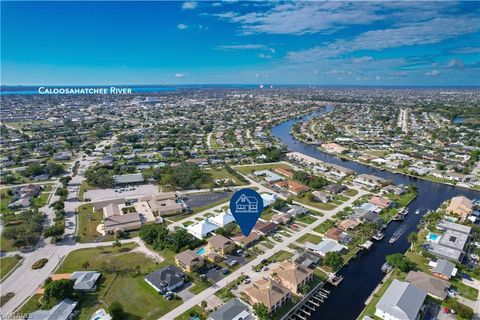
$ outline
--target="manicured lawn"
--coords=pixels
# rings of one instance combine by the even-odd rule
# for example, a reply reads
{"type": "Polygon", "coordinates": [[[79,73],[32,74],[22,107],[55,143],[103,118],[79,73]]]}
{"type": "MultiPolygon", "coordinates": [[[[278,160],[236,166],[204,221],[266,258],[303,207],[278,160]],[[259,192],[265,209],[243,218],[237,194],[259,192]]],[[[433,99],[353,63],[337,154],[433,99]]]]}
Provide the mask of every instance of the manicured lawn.
{"type": "Polygon", "coordinates": [[[262,213],[261,216],[261,218],[267,221],[270,221],[272,219],[273,215],[278,214],[275,212],[270,208],[265,208],[262,213]]]}
{"type": "Polygon", "coordinates": [[[277,252],[269,259],[275,262],[280,262],[289,259],[293,256],[293,253],[286,251],[282,250],[277,252]]]}
{"type": "Polygon", "coordinates": [[[190,288],[189,289],[190,292],[196,294],[197,294],[203,291],[208,288],[212,285],[212,283],[208,281],[206,282],[200,280],[196,278],[193,279],[194,286],[190,288]]]}
{"type": "Polygon", "coordinates": [[[10,252],[15,251],[18,249],[13,246],[11,241],[4,238],[0,236],[0,248],[2,252],[10,252]]]}
{"type": "Polygon", "coordinates": [[[352,197],[358,194],[358,191],[354,189],[349,189],[345,191],[344,190],[343,194],[349,197],[352,197]]]}
{"type": "Polygon", "coordinates": [[[21,314],[28,314],[38,310],[40,309],[39,301],[42,296],[43,295],[37,294],[33,296],[21,307],[21,308],[19,312],[21,314]]]}
{"type": "Polygon", "coordinates": [[[209,173],[214,180],[221,179],[229,179],[233,181],[237,186],[244,185],[244,183],[243,183],[225,169],[223,168],[219,169],[216,169],[204,170],[209,173]]]}
{"type": "Polygon", "coordinates": [[[196,305],[185,312],[181,315],[175,318],[174,320],[189,320],[191,319],[191,315],[194,315],[199,316],[200,320],[208,319],[207,318],[207,314],[200,306],[196,305]]]}
{"type": "Polygon", "coordinates": [[[245,175],[251,174],[253,170],[254,171],[269,170],[273,171],[277,168],[281,168],[285,169],[292,170],[291,166],[284,163],[271,163],[269,164],[261,164],[246,166],[234,167],[234,169],[245,175]]]}
{"type": "Polygon", "coordinates": [[[300,203],[317,208],[322,210],[329,211],[334,209],[338,206],[332,203],[324,203],[315,201],[311,201],[308,197],[308,194],[305,194],[301,196],[295,196],[293,197],[294,201],[300,202],[300,203]]]}
{"type": "Polygon", "coordinates": [[[8,209],[8,204],[9,204],[12,198],[13,197],[9,195],[8,192],[9,189],[4,189],[0,191],[0,214],[5,214],[14,212],[15,211],[9,208],[8,209]]]}
{"type": "Polygon", "coordinates": [[[15,257],[2,257],[4,258],[0,258],[0,279],[2,279],[12,270],[19,264],[21,260],[20,260],[15,257]]]}
{"type": "Polygon", "coordinates": [[[460,279],[454,278],[451,282],[453,288],[457,289],[460,295],[470,300],[476,301],[477,299],[478,294],[478,290],[462,283],[460,279]]]}
{"type": "Polygon", "coordinates": [[[331,220],[327,220],[325,221],[315,228],[314,227],[314,231],[318,232],[323,234],[331,228],[335,226],[335,222],[331,220]]]}
{"type": "Polygon", "coordinates": [[[93,211],[93,204],[87,204],[79,207],[78,210],[78,230],[79,242],[85,243],[86,242],[92,242],[98,237],[103,236],[95,230],[100,223],[103,219],[103,210],[93,211]]]}
{"type": "Polygon", "coordinates": [[[424,272],[428,274],[431,274],[430,270],[428,267],[428,261],[426,258],[415,252],[409,250],[404,254],[413,265],[413,269],[424,272]]]}
{"type": "Polygon", "coordinates": [[[48,198],[50,194],[51,193],[46,192],[42,192],[39,197],[34,198],[34,206],[38,208],[45,206],[47,203],[48,198]]]}
{"type": "Polygon", "coordinates": [[[302,223],[310,224],[318,220],[314,217],[310,215],[303,215],[295,218],[295,221],[298,222],[304,222],[302,223]]]}
{"type": "Polygon", "coordinates": [[[88,270],[101,270],[103,280],[96,292],[83,295],[85,297],[81,302],[81,311],[78,319],[88,319],[95,310],[101,307],[106,308],[114,301],[121,303],[128,315],[128,319],[157,319],[174,308],[181,304],[181,300],[166,300],[144,281],[144,276],[161,266],[140,252],[128,252],[138,246],[135,243],[123,244],[120,248],[108,247],[99,247],[74,251],[69,254],[57,271],[57,273],[69,273],[74,271],[83,270],[82,266],[87,260],[89,265],[88,270]],[[106,268],[117,268],[119,271],[118,275],[102,271],[106,268]],[[136,274],[138,269],[141,274],[136,274]]]}
{"type": "Polygon", "coordinates": [[[309,242],[313,244],[317,244],[321,242],[322,240],[323,239],[319,236],[311,234],[305,234],[297,240],[297,242],[302,243],[309,242]]]}

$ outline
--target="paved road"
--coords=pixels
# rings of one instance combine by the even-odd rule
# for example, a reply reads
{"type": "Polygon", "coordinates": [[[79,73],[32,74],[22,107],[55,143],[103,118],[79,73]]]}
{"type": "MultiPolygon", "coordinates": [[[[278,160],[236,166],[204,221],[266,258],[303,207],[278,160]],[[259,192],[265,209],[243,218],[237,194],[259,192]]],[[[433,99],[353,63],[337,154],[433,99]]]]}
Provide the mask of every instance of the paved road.
{"type": "Polygon", "coordinates": [[[296,241],[305,234],[309,233],[320,224],[328,219],[351,204],[360,197],[368,193],[362,190],[355,196],[333,210],[328,212],[324,212],[324,216],[320,218],[312,224],[308,225],[298,232],[287,238],[281,243],[276,244],[275,246],[256,258],[213,285],[168,313],[159,319],[166,320],[170,320],[175,318],[201,302],[229,283],[235,280],[243,274],[252,273],[252,267],[258,265],[262,260],[270,257],[280,250],[289,250],[288,245],[296,241]]]}

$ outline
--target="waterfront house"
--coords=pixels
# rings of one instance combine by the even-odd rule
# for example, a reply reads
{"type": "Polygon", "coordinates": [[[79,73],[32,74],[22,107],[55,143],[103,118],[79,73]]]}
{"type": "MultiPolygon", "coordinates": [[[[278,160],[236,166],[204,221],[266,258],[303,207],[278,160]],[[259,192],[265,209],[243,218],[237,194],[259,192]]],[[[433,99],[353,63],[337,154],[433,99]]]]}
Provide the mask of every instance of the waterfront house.
{"type": "Polygon", "coordinates": [[[439,258],[435,263],[434,261],[434,266],[432,269],[432,275],[436,277],[444,280],[448,280],[452,277],[456,275],[457,271],[455,264],[447,260],[439,258]]]}
{"type": "Polygon", "coordinates": [[[455,215],[459,216],[461,221],[465,221],[472,212],[473,210],[473,205],[472,201],[464,196],[456,196],[458,197],[453,197],[450,202],[448,207],[446,209],[446,213],[454,214],[455,215]]]}
{"type": "Polygon", "coordinates": [[[426,292],[407,282],[405,282],[394,279],[376,305],[375,316],[387,320],[416,320],[419,312],[422,306],[426,296],[426,292]]]}
{"type": "Polygon", "coordinates": [[[253,305],[259,303],[265,305],[269,312],[269,314],[279,309],[283,305],[290,299],[290,291],[285,287],[276,281],[272,279],[260,279],[253,283],[253,285],[244,289],[243,293],[244,292],[249,302],[253,305]]]}
{"type": "Polygon", "coordinates": [[[185,279],[185,275],[179,270],[175,266],[169,265],[160,269],[145,276],[145,281],[150,285],[158,292],[163,293],[168,291],[172,291],[180,287],[184,284],[185,279]]]}
{"type": "Polygon", "coordinates": [[[389,208],[392,206],[393,202],[386,198],[375,196],[368,201],[372,204],[383,209],[388,208],[389,208]]]}
{"type": "Polygon", "coordinates": [[[347,247],[333,240],[329,239],[324,239],[323,241],[318,244],[313,244],[309,242],[304,243],[305,248],[318,254],[323,257],[329,252],[343,252],[347,247]]]}
{"type": "Polygon", "coordinates": [[[195,251],[188,249],[180,253],[175,256],[175,263],[183,270],[188,272],[192,272],[204,266],[204,260],[202,256],[198,255],[195,251]]]}
{"type": "Polygon", "coordinates": [[[439,235],[439,240],[435,241],[436,242],[428,241],[422,245],[424,248],[437,257],[446,259],[453,262],[461,262],[463,259],[471,231],[471,227],[452,222],[443,219],[437,226],[438,229],[444,231],[443,235],[439,235]]]}
{"type": "Polygon", "coordinates": [[[281,284],[292,292],[296,294],[301,294],[301,287],[305,285],[313,279],[313,270],[291,261],[286,260],[279,263],[278,268],[272,269],[271,275],[273,279],[277,280],[281,284]]]}
{"type": "Polygon", "coordinates": [[[245,320],[250,319],[251,316],[250,311],[248,306],[243,303],[240,299],[236,298],[230,300],[221,306],[215,311],[210,314],[208,320],[245,320]]]}

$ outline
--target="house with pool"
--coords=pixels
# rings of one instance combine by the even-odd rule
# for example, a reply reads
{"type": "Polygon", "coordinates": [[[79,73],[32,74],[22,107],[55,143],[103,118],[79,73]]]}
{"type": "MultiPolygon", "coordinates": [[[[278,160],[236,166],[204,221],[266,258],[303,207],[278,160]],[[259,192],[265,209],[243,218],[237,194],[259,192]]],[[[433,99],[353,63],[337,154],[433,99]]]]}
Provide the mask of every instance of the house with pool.
{"type": "Polygon", "coordinates": [[[438,232],[429,232],[426,237],[426,241],[423,245],[423,247],[435,256],[457,263],[457,262],[461,263],[465,255],[465,251],[468,243],[471,232],[471,227],[446,220],[442,220],[437,226],[438,232]]]}

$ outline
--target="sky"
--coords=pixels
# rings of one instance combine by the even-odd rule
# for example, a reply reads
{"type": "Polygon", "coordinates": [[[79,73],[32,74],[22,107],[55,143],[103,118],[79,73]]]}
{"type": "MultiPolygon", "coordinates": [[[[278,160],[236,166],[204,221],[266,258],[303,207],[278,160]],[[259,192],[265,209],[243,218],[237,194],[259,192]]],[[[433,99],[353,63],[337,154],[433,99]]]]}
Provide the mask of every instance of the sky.
{"type": "Polygon", "coordinates": [[[480,2],[426,1],[350,2],[216,1],[129,2],[125,1],[97,2],[49,2],[1,1],[1,85],[171,84],[272,84],[418,86],[449,86],[480,85],[480,2]]]}

